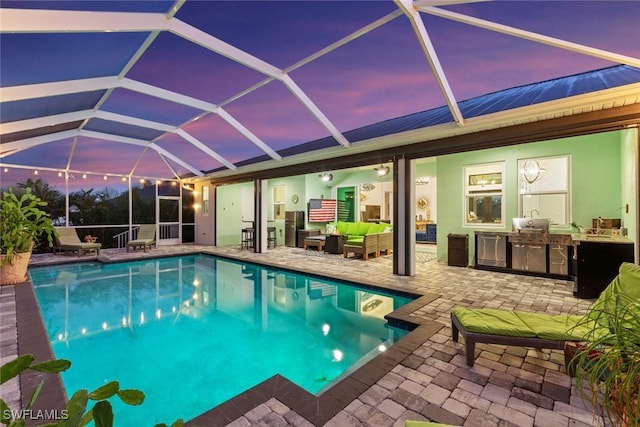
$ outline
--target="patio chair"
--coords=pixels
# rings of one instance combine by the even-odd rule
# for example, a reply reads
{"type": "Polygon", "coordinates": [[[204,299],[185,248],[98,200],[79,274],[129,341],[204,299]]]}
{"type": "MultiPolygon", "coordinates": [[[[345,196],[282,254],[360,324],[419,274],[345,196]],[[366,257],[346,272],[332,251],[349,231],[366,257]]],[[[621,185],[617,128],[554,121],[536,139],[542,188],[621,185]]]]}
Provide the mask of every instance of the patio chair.
{"type": "Polygon", "coordinates": [[[92,252],[96,252],[98,256],[100,253],[101,243],[95,243],[82,242],[78,236],[77,231],[74,227],[55,227],[56,233],[55,240],[56,244],[53,249],[55,254],[57,252],[77,252],[78,256],[92,252]]]}
{"type": "MultiPolygon", "coordinates": [[[[577,341],[584,341],[589,337],[593,337],[595,331],[603,331],[602,325],[590,323],[588,317],[585,322],[585,316],[564,314],[559,315],[492,309],[478,309],[457,307],[451,313],[451,322],[453,341],[457,343],[459,332],[465,340],[466,364],[473,367],[476,343],[488,343],[538,348],[563,349],[566,342],[577,341]]],[[[619,294],[633,301],[640,301],[640,266],[623,262],[619,269],[619,273],[591,306],[590,310],[596,307],[604,306],[615,300],[619,294]]]]}
{"type": "Polygon", "coordinates": [[[151,248],[155,243],[156,226],[153,224],[144,224],[140,226],[138,232],[137,239],[127,242],[127,253],[132,247],[134,251],[138,248],[142,248],[146,252],[147,248],[151,249],[151,248]]]}

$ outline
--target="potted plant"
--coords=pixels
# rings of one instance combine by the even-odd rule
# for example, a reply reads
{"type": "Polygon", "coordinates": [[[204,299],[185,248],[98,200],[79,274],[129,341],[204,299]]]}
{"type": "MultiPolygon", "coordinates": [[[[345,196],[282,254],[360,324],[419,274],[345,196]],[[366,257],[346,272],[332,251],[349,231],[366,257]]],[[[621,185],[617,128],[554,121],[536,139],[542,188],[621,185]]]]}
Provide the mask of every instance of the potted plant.
{"type": "Polygon", "coordinates": [[[51,220],[47,212],[40,208],[48,204],[33,194],[30,188],[26,188],[25,193],[21,196],[16,195],[11,189],[5,192],[0,200],[0,256],[1,279],[0,284],[14,284],[26,281],[26,273],[33,246],[44,236],[50,247],[53,246],[53,238],[55,231],[51,220]]]}
{"type": "Polygon", "coordinates": [[[590,399],[594,409],[601,409],[602,415],[608,417],[612,424],[625,427],[640,425],[640,407],[638,403],[640,384],[640,302],[621,295],[616,295],[603,303],[592,306],[582,320],[593,329],[586,342],[579,345],[568,367],[570,372],[574,371],[578,386],[586,384],[586,390],[579,386],[583,399],[590,399]]]}

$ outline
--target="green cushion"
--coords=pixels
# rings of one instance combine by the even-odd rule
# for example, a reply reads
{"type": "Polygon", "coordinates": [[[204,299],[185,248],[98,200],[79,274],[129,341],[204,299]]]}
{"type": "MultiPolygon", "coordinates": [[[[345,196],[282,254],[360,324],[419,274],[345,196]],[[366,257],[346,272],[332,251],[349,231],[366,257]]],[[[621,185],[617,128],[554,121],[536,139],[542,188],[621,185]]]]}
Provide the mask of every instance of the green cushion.
{"type": "Polygon", "coordinates": [[[346,244],[353,245],[357,245],[361,246],[363,242],[364,238],[364,236],[351,235],[347,237],[346,244]]]}
{"type": "Polygon", "coordinates": [[[455,315],[466,330],[470,332],[518,337],[535,337],[536,333],[519,318],[517,314],[512,311],[493,309],[474,309],[459,307],[453,310],[455,315]]]}
{"type": "Polygon", "coordinates": [[[580,341],[584,339],[590,331],[586,325],[577,325],[583,316],[576,315],[553,315],[542,313],[514,312],[536,335],[539,338],[563,341],[580,341]]]}
{"type": "Polygon", "coordinates": [[[628,304],[631,302],[640,303],[640,266],[630,263],[622,263],[619,269],[619,273],[601,294],[597,300],[591,305],[582,323],[588,323],[594,325],[594,331],[597,330],[596,334],[607,334],[609,326],[608,322],[613,313],[620,313],[621,307],[625,310],[622,315],[628,319],[637,318],[640,314],[640,305],[636,304],[628,304]]]}
{"type": "Polygon", "coordinates": [[[372,227],[370,228],[370,232],[377,233],[379,233],[384,232],[388,225],[388,224],[383,223],[379,223],[377,224],[372,224],[372,227]]]}
{"type": "Polygon", "coordinates": [[[363,236],[371,232],[371,230],[370,232],[371,225],[370,223],[362,222],[358,222],[357,224],[356,222],[357,228],[356,235],[363,236]]]}
{"type": "Polygon", "coordinates": [[[471,332],[516,337],[532,337],[563,341],[582,341],[590,333],[591,329],[587,323],[581,323],[582,316],[576,315],[554,315],[542,313],[534,313],[493,309],[472,309],[459,307],[454,310],[455,315],[466,330],[471,332]]]}
{"type": "Polygon", "coordinates": [[[614,300],[616,295],[621,294],[630,300],[636,301],[640,301],[640,266],[626,262],[621,264],[618,274],[601,294],[592,307],[600,306],[614,300]]]}
{"type": "Polygon", "coordinates": [[[343,234],[352,235],[357,235],[358,224],[354,222],[347,222],[346,225],[346,232],[343,234]]]}
{"type": "Polygon", "coordinates": [[[336,224],[336,229],[338,234],[344,235],[348,234],[347,231],[347,224],[349,223],[342,221],[338,221],[336,224]]]}

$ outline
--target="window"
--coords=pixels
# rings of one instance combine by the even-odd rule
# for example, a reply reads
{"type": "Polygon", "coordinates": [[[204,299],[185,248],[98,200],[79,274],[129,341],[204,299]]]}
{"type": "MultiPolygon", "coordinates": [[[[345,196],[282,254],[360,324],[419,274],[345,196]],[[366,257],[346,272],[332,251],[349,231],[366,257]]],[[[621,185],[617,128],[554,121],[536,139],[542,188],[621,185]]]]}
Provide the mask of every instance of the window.
{"type": "Polygon", "coordinates": [[[504,162],[467,166],[464,168],[465,190],[465,201],[464,205],[465,213],[465,225],[470,226],[481,224],[500,226],[504,225],[504,206],[503,202],[504,192],[503,180],[504,174],[504,162]]]}
{"type": "Polygon", "coordinates": [[[202,214],[206,217],[209,213],[209,188],[206,184],[202,189],[202,214]]]}
{"type": "Polygon", "coordinates": [[[283,185],[273,186],[272,192],[273,198],[273,219],[276,220],[281,219],[285,219],[285,186],[283,185]]]}
{"type": "Polygon", "coordinates": [[[560,227],[569,227],[569,156],[554,157],[522,159],[518,161],[519,179],[519,213],[522,217],[535,218],[549,218],[551,226],[560,227]]]}

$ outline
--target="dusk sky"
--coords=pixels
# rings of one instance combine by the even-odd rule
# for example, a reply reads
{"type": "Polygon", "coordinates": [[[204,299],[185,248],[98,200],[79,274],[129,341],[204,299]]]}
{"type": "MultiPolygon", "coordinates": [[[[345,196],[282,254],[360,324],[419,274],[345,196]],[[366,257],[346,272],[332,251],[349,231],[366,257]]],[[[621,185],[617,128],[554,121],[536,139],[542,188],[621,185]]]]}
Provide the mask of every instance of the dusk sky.
{"type": "MultiPolygon", "coordinates": [[[[403,15],[290,73],[290,77],[341,132],[446,104],[408,18],[403,15]]],[[[223,108],[275,151],[328,136],[328,131],[282,83],[275,80],[229,103],[230,98],[264,80],[267,76],[170,33],[160,33],[125,77],[225,107],[223,108]]],[[[174,17],[283,70],[367,25],[397,10],[394,1],[188,1],[174,17]]],[[[614,65],[606,61],[421,13],[421,15],[457,102],[499,90],[614,65]]],[[[640,1],[522,1],[518,2],[481,2],[442,7],[448,10],[636,58],[640,57],[640,35],[638,31],[640,1]]],[[[21,34],[0,34],[1,87],[119,75],[149,33],[109,33],[21,34]]],[[[103,174],[130,174],[134,167],[136,176],[171,177],[171,172],[157,152],[132,145],[80,137],[70,165],[71,170],[96,172],[97,181],[75,182],[73,187],[104,186],[103,174]]],[[[177,126],[197,116],[202,111],[118,87],[105,99],[100,110],[177,126]]],[[[209,114],[182,129],[233,163],[265,154],[216,114],[209,114]]],[[[160,1],[3,2],[2,8],[126,11],[166,13],[174,2],[160,1]]],[[[2,163],[66,169],[73,143],[72,137],[3,157],[2,163]]],[[[177,135],[148,129],[137,138],[156,141],[160,146],[201,171],[223,166],[177,135]]],[[[53,101],[32,100],[1,103],[2,124],[60,112],[53,101]]],[[[129,132],[127,126],[96,118],[87,121],[87,130],[129,132]]],[[[2,172],[2,186],[34,176],[32,170],[2,172]]],[[[62,100],[67,106],[88,101],[73,96],[62,100]]],[[[172,164],[180,174],[188,171],[180,165],[172,164]]],[[[109,177],[110,187],[120,180],[109,177]]]]}

